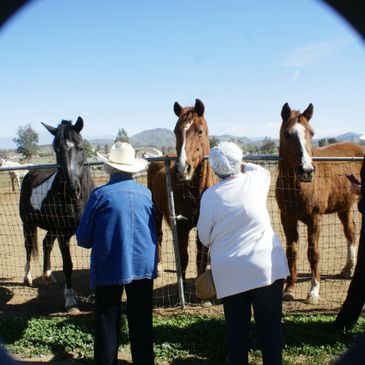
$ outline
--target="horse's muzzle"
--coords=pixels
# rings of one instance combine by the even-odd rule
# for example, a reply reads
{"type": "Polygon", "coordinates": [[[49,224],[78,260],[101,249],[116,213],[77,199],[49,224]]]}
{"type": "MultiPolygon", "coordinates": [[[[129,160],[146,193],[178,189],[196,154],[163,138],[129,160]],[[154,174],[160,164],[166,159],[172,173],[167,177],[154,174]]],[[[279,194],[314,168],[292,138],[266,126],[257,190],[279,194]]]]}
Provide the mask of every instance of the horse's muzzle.
{"type": "Polygon", "coordinates": [[[79,181],[75,181],[71,183],[69,187],[70,193],[73,196],[77,199],[79,199],[81,195],[81,185],[79,181]]]}
{"type": "Polygon", "coordinates": [[[176,164],[176,170],[178,178],[181,181],[190,181],[192,177],[192,170],[191,165],[187,165],[182,167],[178,164],[176,164]]]}
{"type": "Polygon", "coordinates": [[[313,168],[308,168],[304,169],[302,165],[300,165],[297,170],[298,176],[301,182],[312,182],[314,175],[315,171],[315,167],[313,165],[313,168]]]}

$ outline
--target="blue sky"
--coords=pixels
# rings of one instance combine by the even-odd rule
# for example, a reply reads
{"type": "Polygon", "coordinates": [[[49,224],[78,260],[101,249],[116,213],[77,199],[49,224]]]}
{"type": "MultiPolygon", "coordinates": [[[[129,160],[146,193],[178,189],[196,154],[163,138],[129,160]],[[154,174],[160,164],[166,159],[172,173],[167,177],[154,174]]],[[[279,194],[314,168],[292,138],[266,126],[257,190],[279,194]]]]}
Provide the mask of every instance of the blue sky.
{"type": "Polygon", "coordinates": [[[33,0],[0,30],[0,137],[15,137],[18,128],[30,123],[39,134],[41,143],[51,142],[52,137],[40,123],[44,122],[56,126],[62,119],[75,120],[81,115],[86,123],[82,134],[86,138],[102,137],[107,135],[115,137],[119,128],[124,128],[130,136],[151,128],[174,128],[176,118],[173,112],[173,105],[176,100],[182,105],[193,105],[197,97],[204,102],[210,134],[278,138],[281,120],[280,111],[286,101],[294,109],[304,110],[310,102],[315,106],[312,122],[316,138],[339,135],[346,132],[365,133],[365,44],[358,34],[335,12],[320,0],[219,0],[107,0],[33,0]]]}

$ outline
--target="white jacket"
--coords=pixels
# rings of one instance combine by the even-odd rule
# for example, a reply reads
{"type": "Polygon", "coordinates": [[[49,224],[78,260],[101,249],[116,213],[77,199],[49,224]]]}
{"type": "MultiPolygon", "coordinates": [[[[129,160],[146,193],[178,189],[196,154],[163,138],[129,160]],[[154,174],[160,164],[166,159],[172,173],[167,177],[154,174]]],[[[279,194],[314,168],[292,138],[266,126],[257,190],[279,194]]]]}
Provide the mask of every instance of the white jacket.
{"type": "Polygon", "coordinates": [[[270,172],[257,164],[247,163],[244,168],[244,172],[221,181],[205,191],[201,199],[200,214],[197,226],[198,234],[202,243],[210,248],[212,272],[218,298],[229,296],[252,289],[269,285],[278,279],[284,278],[289,275],[287,260],[278,236],[273,232],[268,211],[266,205],[267,196],[270,185],[270,172]]]}

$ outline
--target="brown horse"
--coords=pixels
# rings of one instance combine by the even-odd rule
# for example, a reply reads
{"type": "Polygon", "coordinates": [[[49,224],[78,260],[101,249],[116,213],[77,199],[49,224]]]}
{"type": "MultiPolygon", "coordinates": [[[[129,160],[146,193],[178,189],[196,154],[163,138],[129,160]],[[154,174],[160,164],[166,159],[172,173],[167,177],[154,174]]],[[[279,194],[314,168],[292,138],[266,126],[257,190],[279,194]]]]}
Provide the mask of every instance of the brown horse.
{"type": "Polygon", "coordinates": [[[302,221],[307,227],[308,244],[307,255],[311,269],[311,286],[307,298],[307,303],[316,304],[319,300],[320,276],[319,266],[319,246],[320,226],[322,215],[336,212],[343,225],[344,233],[347,240],[347,261],[341,272],[341,276],[350,277],[356,261],[355,227],[353,216],[353,204],[357,201],[357,197],[351,193],[351,183],[345,178],[345,173],[353,173],[358,177],[360,173],[361,162],[352,161],[335,164],[329,161],[319,160],[314,163],[312,157],[322,157],[341,156],[345,157],[364,156],[365,149],[355,143],[336,143],[320,148],[312,148],[312,138],[314,134],[309,122],[313,114],[313,107],[311,103],[303,113],[290,109],[287,102],[281,110],[282,123],[280,131],[280,139],[279,152],[281,159],[279,163],[279,171],[276,186],[276,197],[281,213],[281,220],[286,238],[287,255],[290,272],[284,292],[284,298],[288,300],[294,300],[294,289],[297,279],[297,269],[296,265],[298,245],[298,221],[302,221]]]}
{"type": "MultiPolygon", "coordinates": [[[[176,216],[181,217],[177,221],[177,232],[182,273],[184,280],[188,263],[188,245],[189,233],[196,225],[199,213],[201,195],[207,188],[213,184],[213,173],[205,157],[209,153],[210,147],[208,135],[208,127],[204,115],[204,104],[196,98],[195,107],[183,107],[175,101],[174,111],[178,118],[174,131],[176,138],[176,149],[177,153],[176,160],[172,162],[170,169],[176,216]]],[[[148,186],[152,193],[157,212],[157,223],[159,262],[159,271],[161,274],[161,259],[162,225],[163,217],[170,226],[170,211],[167,196],[165,167],[164,162],[155,161],[150,163],[148,170],[148,186]]],[[[204,271],[206,264],[206,253],[197,236],[197,266],[198,272],[204,271]]]]}

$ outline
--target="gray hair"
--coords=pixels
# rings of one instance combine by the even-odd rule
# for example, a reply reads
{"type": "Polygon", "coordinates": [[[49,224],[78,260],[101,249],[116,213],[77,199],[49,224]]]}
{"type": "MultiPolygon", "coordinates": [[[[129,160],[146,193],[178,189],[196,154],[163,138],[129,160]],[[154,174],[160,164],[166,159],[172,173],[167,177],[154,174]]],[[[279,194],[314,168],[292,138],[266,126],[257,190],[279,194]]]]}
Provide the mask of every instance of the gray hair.
{"type": "Polygon", "coordinates": [[[111,176],[118,173],[120,174],[121,173],[126,173],[127,175],[127,172],[123,172],[120,170],[113,167],[112,166],[105,163],[104,164],[103,168],[106,173],[111,176]]]}

